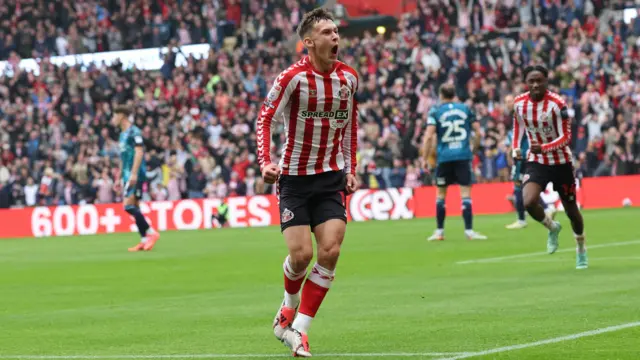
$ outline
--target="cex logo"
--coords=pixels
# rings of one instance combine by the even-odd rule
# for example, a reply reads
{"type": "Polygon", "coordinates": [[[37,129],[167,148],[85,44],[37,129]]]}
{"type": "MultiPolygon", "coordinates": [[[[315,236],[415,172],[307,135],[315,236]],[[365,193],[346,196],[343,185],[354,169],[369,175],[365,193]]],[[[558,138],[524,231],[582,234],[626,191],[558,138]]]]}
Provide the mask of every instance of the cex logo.
{"type": "Polygon", "coordinates": [[[410,219],[414,218],[414,211],[410,209],[411,205],[409,201],[413,199],[413,190],[410,188],[403,188],[399,189],[375,190],[359,190],[352,195],[349,201],[349,210],[351,217],[354,221],[383,220],[410,219]]]}

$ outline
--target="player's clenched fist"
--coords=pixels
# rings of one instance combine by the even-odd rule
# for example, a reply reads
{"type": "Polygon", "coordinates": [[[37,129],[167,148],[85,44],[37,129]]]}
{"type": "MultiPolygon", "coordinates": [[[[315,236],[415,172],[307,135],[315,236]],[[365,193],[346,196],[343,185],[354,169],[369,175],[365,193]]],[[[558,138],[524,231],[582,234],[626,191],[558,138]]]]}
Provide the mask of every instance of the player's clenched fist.
{"type": "Polygon", "coordinates": [[[347,182],[346,186],[346,190],[347,194],[352,194],[357,190],[359,186],[357,178],[352,174],[347,174],[346,177],[346,182],[347,182]]]}
{"type": "Polygon", "coordinates": [[[269,164],[264,167],[262,171],[262,175],[264,180],[267,184],[274,184],[277,180],[279,176],[281,171],[279,167],[275,164],[269,164]]]}

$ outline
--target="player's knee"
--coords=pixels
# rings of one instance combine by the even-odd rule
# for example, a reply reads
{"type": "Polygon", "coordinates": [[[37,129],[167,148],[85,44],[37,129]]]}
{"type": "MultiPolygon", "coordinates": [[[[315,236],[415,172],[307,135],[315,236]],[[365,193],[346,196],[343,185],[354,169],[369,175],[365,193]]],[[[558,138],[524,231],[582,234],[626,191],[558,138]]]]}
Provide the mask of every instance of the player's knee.
{"type": "Polygon", "coordinates": [[[290,252],[290,257],[291,261],[294,265],[295,268],[306,268],[311,261],[313,257],[313,249],[311,246],[307,247],[308,246],[304,246],[299,248],[293,249],[290,252]]]}
{"type": "Polygon", "coordinates": [[[319,252],[319,256],[318,257],[331,262],[336,262],[340,255],[340,246],[339,242],[335,242],[335,243],[328,244],[322,247],[319,252]]]}
{"type": "Polygon", "coordinates": [[[573,201],[563,201],[563,206],[568,217],[571,221],[582,221],[582,216],[579,208],[577,202],[573,201]]]}

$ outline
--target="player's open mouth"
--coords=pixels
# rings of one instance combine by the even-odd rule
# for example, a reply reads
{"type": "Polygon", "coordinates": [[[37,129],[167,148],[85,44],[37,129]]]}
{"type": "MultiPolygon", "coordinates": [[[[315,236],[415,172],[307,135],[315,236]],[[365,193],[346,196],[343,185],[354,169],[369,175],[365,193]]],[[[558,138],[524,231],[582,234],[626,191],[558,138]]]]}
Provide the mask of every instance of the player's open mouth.
{"type": "Polygon", "coordinates": [[[332,47],[331,52],[333,55],[337,55],[338,51],[338,47],[339,49],[338,45],[336,45],[332,47]]]}

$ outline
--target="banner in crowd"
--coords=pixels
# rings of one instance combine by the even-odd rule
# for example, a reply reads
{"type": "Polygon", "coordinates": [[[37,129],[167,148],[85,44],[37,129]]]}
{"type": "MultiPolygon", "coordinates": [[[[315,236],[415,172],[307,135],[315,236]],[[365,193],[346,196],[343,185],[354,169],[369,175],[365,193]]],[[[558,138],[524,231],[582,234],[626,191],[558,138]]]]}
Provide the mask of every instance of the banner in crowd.
{"type": "MultiPolygon", "coordinates": [[[[167,47],[162,48],[152,48],[133,50],[103,52],[61,56],[53,56],[49,58],[50,63],[58,66],[65,65],[69,67],[79,65],[83,70],[93,65],[99,66],[104,63],[105,65],[110,66],[120,61],[123,69],[130,69],[134,67],[141,70],[159,70],[164,63],[164,55],[169,52],[167,47]]],[[[176,66],[186,66],[188,56],[193,56],[197,59],[207,58],[210,48],[209,44],[199,44],[195,45],[186,45],[174,50],[176,53],[176,66]]],[[[40,59],[29,58],[21,60],[18,65],[23,71],[32,72],[36,75],[40,75],[40,59]]],[[[14,69],[8,61],[0,61],[0,72],[13,77],[14,69]]]]}
{"type": "MultiPolygon", "coordinates": [[[[0,238],[35,237],[119,233],[136,231],[135,224],[120,204],[96,204],[94,205],[43,207],[0,210],[0,238]]],[[[435,206],[436,188],[431,187],[376,190],[360,190],[347,198],[348,217],[350,221],[393,220],[431,217],[435,216],[435,206]]],[[[161,231],[170,230],[212,229],[212,219],[221,200],[216,199],[187,199],[178,201],[160,201],[141,204],[141,209],[154,228],[161,231]]],[[[590,209],[622,207],[630,202],[636,205],[640,204],[640,176],[623,176],[619,177],[590,178],[583,181],[578,191],[578,199],[582,208],[590,209]]],[[[226,199],[229,209],[229,226],[234,227],[259,227],[279,224],[278,202],[274,195],[246,197],[234,197],[226,199]]],[[[512,183],[476,184],[472,190],[473,209],[475,214],[496,214],[513,212],[513,204],[506,199],[512,192],[512,183]]],[[[461,215],[461,202],[458,187],[451,187],[447,199],[448,216],[461,215]]],[[[542,198],[549,204],[560,206],[558,195],[550,185],[542,198]]]]}

